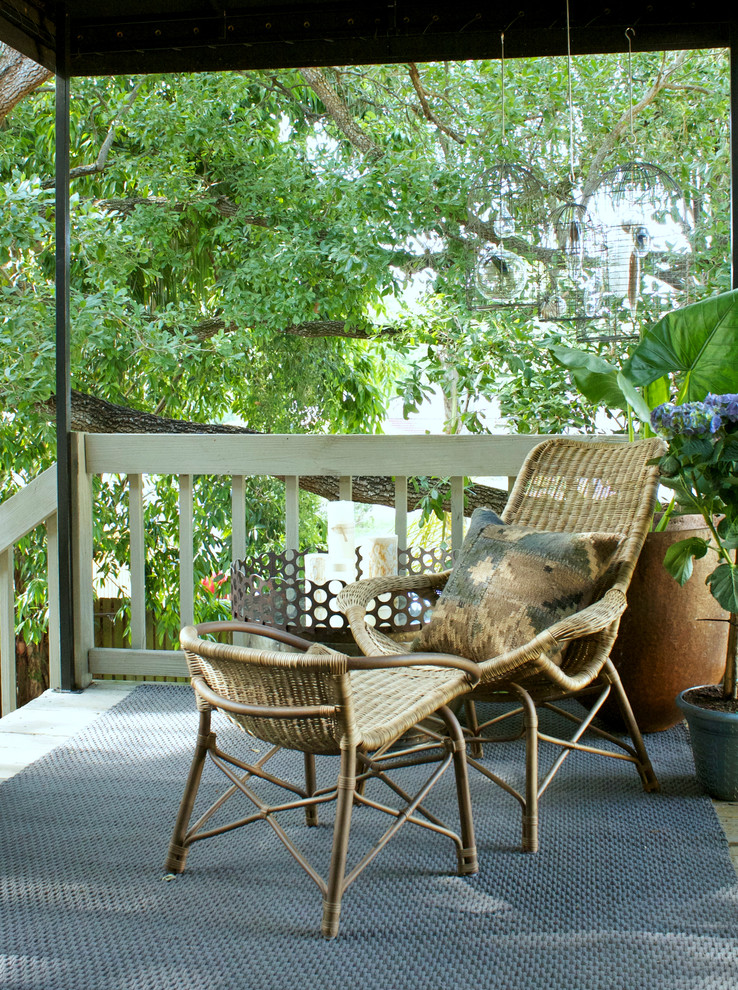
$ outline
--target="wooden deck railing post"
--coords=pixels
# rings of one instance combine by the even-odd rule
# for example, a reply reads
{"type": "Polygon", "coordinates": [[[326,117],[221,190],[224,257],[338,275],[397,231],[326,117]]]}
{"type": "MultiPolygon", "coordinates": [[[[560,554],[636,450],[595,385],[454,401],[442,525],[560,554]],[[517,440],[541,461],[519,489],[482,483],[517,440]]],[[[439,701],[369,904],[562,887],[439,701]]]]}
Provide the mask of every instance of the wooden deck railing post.
{"type": "Polygon", "coordinates": [[[60,617],[58,573],[57,508],[57,466],[52,466],[0,505],[0,683],[2,691],[2,715],[15,710],[17,693],[16,678],[14,560],[15,545],[26,535],[45,523],[47,528],[48,566],[50,570],[48,583],[49,613],[50,678],[52,687],[61,687],[61,672],[59,642],[59,621],[60,617]]]}
{"type": "Polygon", "coordinates": [[[146,646],[146,626],[145,539],[142,474],[132,473],[128,477],[129,491],[130,564],[131,590],[131,647],[135,650],[144,650],[146,646]]]}
{"type": "Polygon", "coordinates": [[[57,515],[54,514],[46,519],[47,545],[47,560],[49,623],[48,633],[49,653],[49,687],[58,691],[61,687],[61,671],[59,597],[58,534],[57,515]]]}
{"type": "Polygon", "coordinates": [[[295,476],[286,476],[285,481],[285,550],[299,550],[299,478],[295,476]]]}
{"type": "Polygon", "coordinates": [[[16,709],[16,669],[15,628],[13,546],[0,553],[0,689],[2,693],[2,703],[0,714],[3,716],[16,709]]]}
{"type": "MultiPolygon", "coordinates": [[[[231,524],[232,528],[231,541],[231,562],[242,560],[245,556],[246,550],[245,499],[245,478],[241,475],[234,475],[231,484],[231,524]]],[[[239,633],[233,635],[233,645],[247,645],[247,638],[245,634],[239,633]]]]}
{"type": "MultiPolygon", "coordinates": [[[[398,550],[402,551],[408,549],[407,545],[408,541],[407,530],[407,477],[401,476],[396,476],[394,483],[395,532],[398,540],[398,550]]],[[[405,573],[407,568],[400,568],[400,573],[405,573]]]]}
{"type": "Polygon", "coordinates": [[[193,572],[194,564],[193,541],[193,476],[188,474],[179,476],[179,573],[180,595],[180,626],[192,625],[194,621],[194,576],[193,572]]]}
{"type": "Polygon", "coordinates": [[[462,544],[464,533],[464,476],[455,476],[451,478],[451,542],[453,550],[459,550],[462,544]]]}
{"type": "Polygon", "coordinates": [[[71,433],[72,466],[72,528],[74,563],[73,571],[74,577],[73,599],[74,615],[74,666],[76,687],[85,688],[92,680],[89,664],[89,651],[94,645],[94,598],[92,568],[93,564],[93,476],[87,472],[86,459],[85,434],[71,433]]]}

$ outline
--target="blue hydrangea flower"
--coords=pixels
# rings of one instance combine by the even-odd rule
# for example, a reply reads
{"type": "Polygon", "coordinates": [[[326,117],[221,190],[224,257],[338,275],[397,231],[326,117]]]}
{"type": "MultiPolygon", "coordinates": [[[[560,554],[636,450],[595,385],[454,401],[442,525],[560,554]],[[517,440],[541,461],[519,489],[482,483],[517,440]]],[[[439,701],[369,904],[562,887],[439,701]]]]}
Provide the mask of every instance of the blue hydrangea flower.
{"type": "Polygon", "coordinates": [[[679,435],[690,436],[714,436],[729,424],[738,423],[738,394],[713,395],[709,394],[703,402],[691,402],[678,405],[671,403],[663,403],[654,409],[651,416],[651,425],[654,430],[668,438],[679,435]]]}

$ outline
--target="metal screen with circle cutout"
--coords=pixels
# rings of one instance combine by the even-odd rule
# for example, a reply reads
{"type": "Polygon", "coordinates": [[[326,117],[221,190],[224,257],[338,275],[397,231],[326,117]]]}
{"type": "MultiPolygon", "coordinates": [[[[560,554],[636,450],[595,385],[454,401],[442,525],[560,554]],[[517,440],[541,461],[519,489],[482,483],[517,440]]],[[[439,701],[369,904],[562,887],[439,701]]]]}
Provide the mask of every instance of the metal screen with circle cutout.
{"type": "MultiPolygon", "coordinates": [[[[286,550],[280,553],[270,551],[248,561],[235,561],[231,568],[231,612],[234,619],[260,623],[289,631],[307,638],[339,643],[353,641],[347,620],[337,607],[336,597],[347,583],[336,578],[319,584],[305,579],[305,556],[309,551],[286,550]]],[[[413,636],[418,633],[437,599],[436,592],[420,595],[415,592],[380,595],[367,609],[367,621],[387,635],[413,636]]],[[[436,573],[451,568],[454,554],[450,549],[414,547],[398,551],[398,568],[401,573],[436,573]]],[[[357,576],[361,578],[364,570],[361,549],[356,547],[357,576]]]]}

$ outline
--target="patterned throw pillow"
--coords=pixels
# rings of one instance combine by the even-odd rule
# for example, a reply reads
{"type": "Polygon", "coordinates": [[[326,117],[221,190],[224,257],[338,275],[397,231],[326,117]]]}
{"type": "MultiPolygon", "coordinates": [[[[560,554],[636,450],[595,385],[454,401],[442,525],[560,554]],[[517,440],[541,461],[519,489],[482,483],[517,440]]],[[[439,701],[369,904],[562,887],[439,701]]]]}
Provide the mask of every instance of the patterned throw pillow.
{"type": "Polygon", "coordinates": [[[596,585],[609,563],[621,538],[619,534],[546,532],[515,525],[507,525],[490,509],[476,509],[463,546],[430,620],[413,644],[413,650],[457,654],[479,662],[523,645],[556,621],[578,611],[592,601],[596,585]]]}

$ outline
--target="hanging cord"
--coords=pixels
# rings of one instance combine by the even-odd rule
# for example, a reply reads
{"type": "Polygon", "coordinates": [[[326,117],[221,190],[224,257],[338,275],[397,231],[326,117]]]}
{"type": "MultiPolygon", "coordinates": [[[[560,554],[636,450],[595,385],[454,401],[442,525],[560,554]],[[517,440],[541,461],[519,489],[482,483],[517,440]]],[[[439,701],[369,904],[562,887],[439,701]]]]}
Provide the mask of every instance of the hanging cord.
{"type": "Polygon", "coordinates": [[[632,27],[628,27],[624,32],[628,42],[628,81],[629,103],[629,128],[630,132],[627,138],[628,143],[632,145],[636,144],[636,137],[634,132],[633,119],[633,86],[632,63],[632,40],[635,35],[635,31],[632,27]]]}
{"type": "Polygon", "coordinates": [[[568,94],[569,116],[569,178],[573,187],[576,179],[574,164],[574,121],[573,110],[572,77],[571,37],[570,16],[570,11],[569,0],[566,1],[567,56],[568,94]]]}
{"type": "Polygon", "coordinates": [[[506,128],[505,105],[505,37],[504,32],[500,35],[501,45],[501,132],[501,139],[503,147],[506,143],[506,128]]]}

